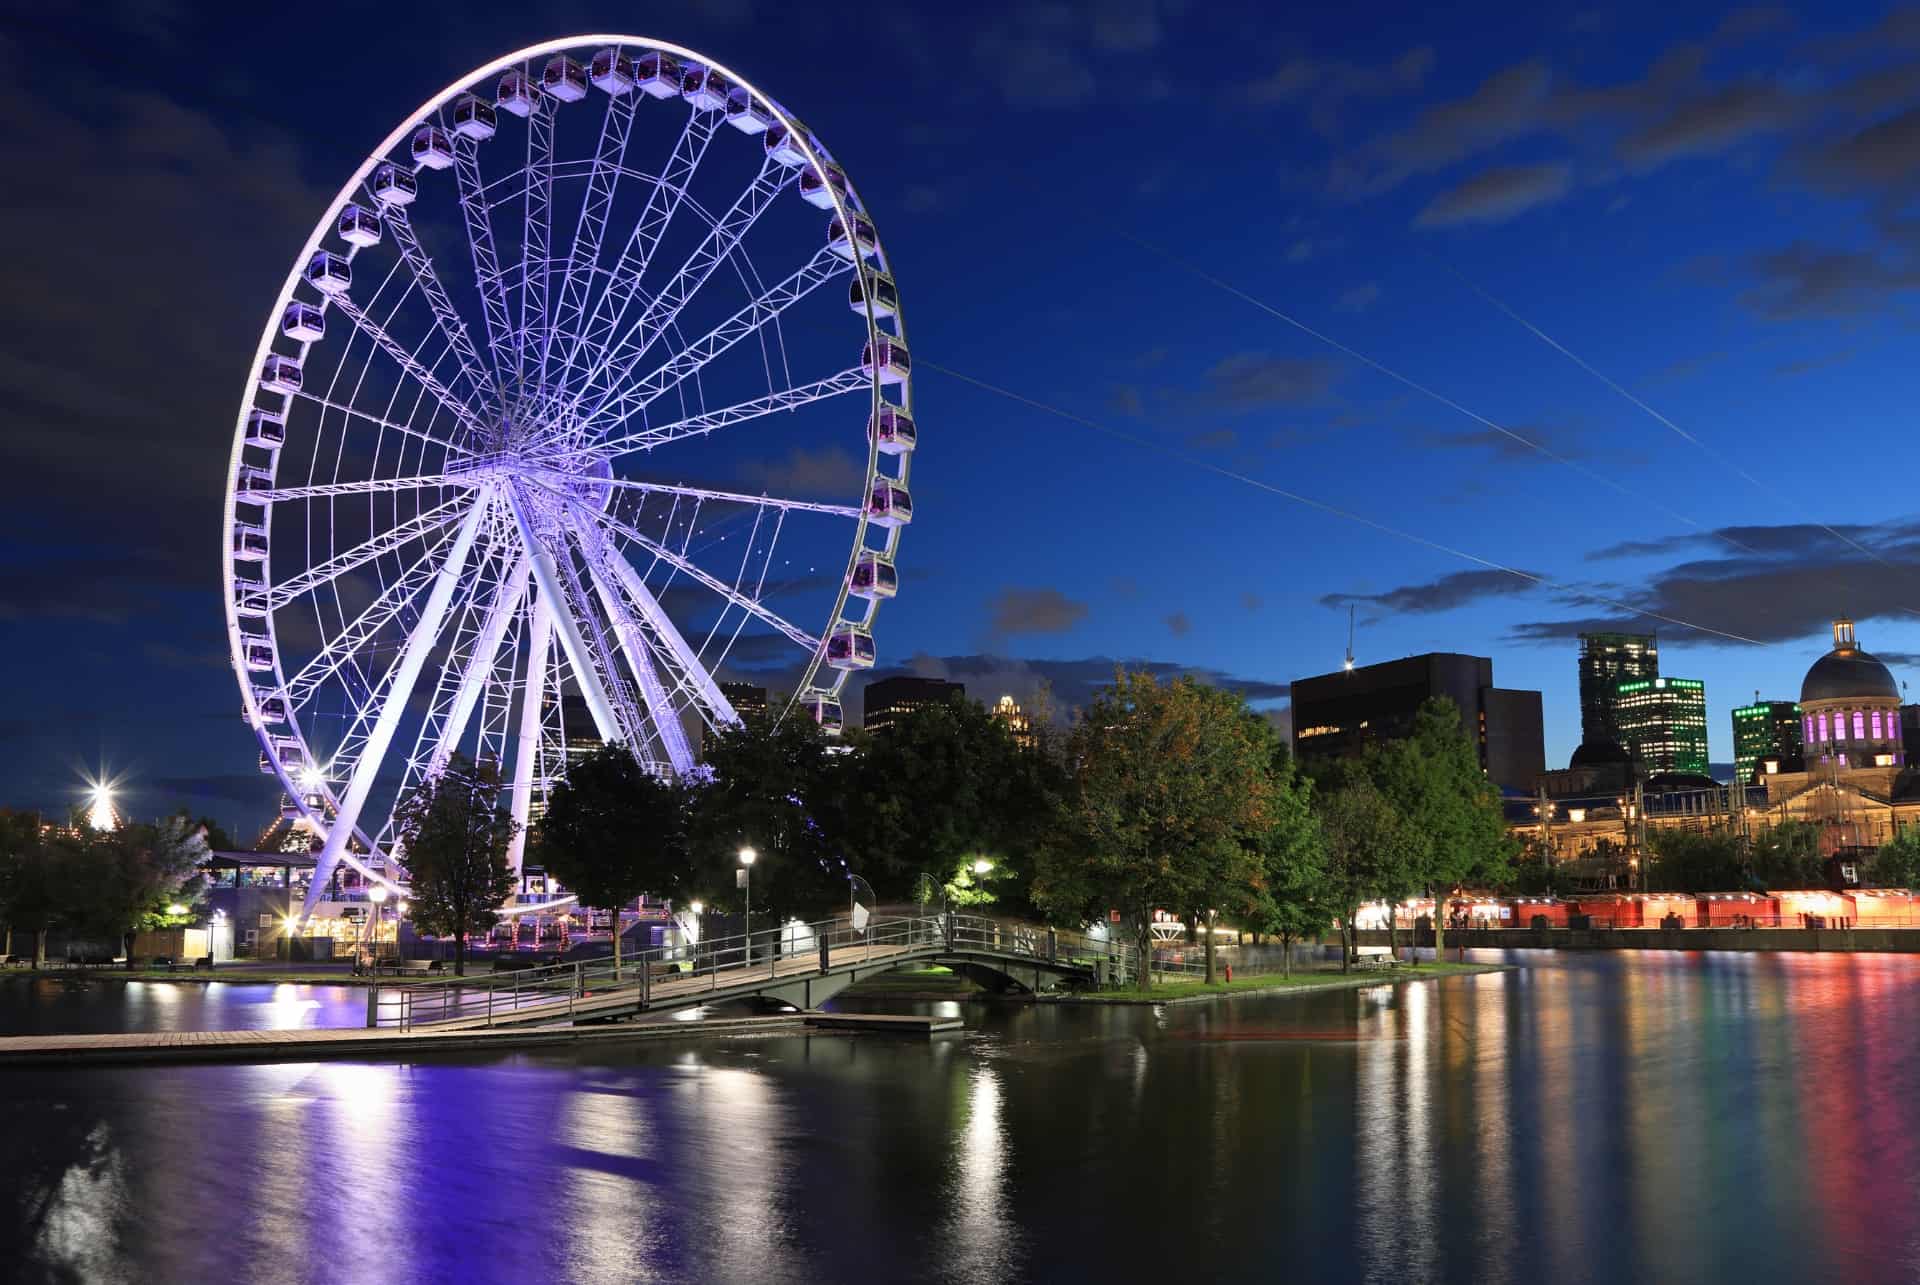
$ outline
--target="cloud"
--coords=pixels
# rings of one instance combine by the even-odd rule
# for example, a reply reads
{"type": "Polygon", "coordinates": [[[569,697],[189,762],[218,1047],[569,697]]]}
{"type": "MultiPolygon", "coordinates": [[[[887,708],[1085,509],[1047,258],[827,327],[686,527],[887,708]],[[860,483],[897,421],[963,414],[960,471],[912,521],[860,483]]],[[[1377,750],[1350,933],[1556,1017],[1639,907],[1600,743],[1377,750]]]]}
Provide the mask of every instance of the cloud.
{"type": "Polygon", "coordinates": [[[927,184],[912,184],[907,187],[902,197],[901,204],[905,212],[912,214],[926,213],[940,208],[944,201],[937,187],[927,184]]]}
{"type": "Polygon", "coordinates": [[[1878,122],[1844,138],[1803,150],[1798,159],[1799,170],[1811,181],[1827,190],[1842,194],[1871,193],[1905,190],[1920,186],[1920,106],[1878,122]]]}
{"type": "Polygon", "coordinates": [[[1304,56],[1289,57],[1270,73],[1236,90],[1231,96],[1233,102],[1257,106],[1273,106],[1307,102],[1309,123],[1325,137],[1339,133],[1341,112],[1349,102],[1383,98],[1420,90],[1432,70],[1436,59],[1432,47],[1422,46],[1408,49],[1391,61],[1379,64],[1358,64],[1338,59],[1315,59],[1304,56]]]}
{"type": "Polygon", "coordinates": [[[1244,609],[1251,612],[1260,610],[1264,605],[1264,601],[1261,595],[1251,592],[1242,592],[1241,597],[1241,604],[1244,609]]]}
{"type": "Polygon", "coordinates": [[[1202,398],[1208,404],[1232,411],[1247,411],[1278,405],[1298,405],[1316,400],[1326,394],[1338,372],[1338,367],[1327,359],[1274,356],[1263,353],[1244,352],[1228,356],[1204,372],[1208,387],[1202,398]]]}
{"type": "Polygon", "coordinates": [[[1287,682],[1236,675],[1214,669],[1145,658],[1115,658],[1103,655],[1077,659],[1034,659],[986,653],[940,656],[920,653],[903,665],[876,668],[850,686],[864,687],[865,682],[901,674],[935,677],[966,684],[969,697],[991,701],[1006,692],[1029,707],[1044,684],[1058,716],[1063,718],[1090,703],[1097,691],[1112,684],[1117,667],[1150,673],[1162,680],[1184,675],[1216,687],[1237,691],[1254,703],[1284,702],[1290,693],[1287,682]]]}
{"type": "MultiPolygon", "coordinates": [[[[1811,524],[1724,528],[1713,534],[1689,534],[1611,546],[1594,557],[1654,556],[1699,547],[1714,537],[1729,537],[1757,551],[1681,562],[1652,574],[1641,588],[1611,594],[1635,608],[1767,643],[1797,640],[1823,631],[1833,615],[1845,610],[1860,618],[1907,618],[1899,605],[1920,601],[1920,523],[1890,523],[1873,526],[1837,526],[1845,540],[1811,524]],[[1848,538],[1876,551],[1882,562],[1847,544],[1848,538]]],[[[1585,629],[1603,628],[1591,620],[1537,620],[1516,626],[1511,635],[1516,641],[1549,641],[1569,638],[1585,629]]],[[[1674,628],[1675,637],[1688,638],[1691,631],[1674,628]]]]}
{"type": "Polygon", "coordinates": [[[1116,413],[1137,418],[1145,414],[1144,400],[1139,387],[1131,385],[1116,385],[1110,394],[1107,403],[1108,409],[1116,413]]]}
{"type": "Polygon", "coordinates": [[[1177,611],[1167,615],[1164,620],[1170,632],[1176,637],[1185,637],[1191,633],[1192,627],[1192,622],[1189,616],[1184,612],[1177,611]]]}
{"type": "Polygon", "coordinates": [[[1009,19],[980,27],[974,38],[975,63],[989,84],[998,90],[1006,105],[1018,108],[1069,108],[1083,105],[1095,97],[1097,86],[1094,73],[1078,42],[1071,13],[1062,8],[1040,5],[1018,8],[1009,19]]]}
{"type": "Polygon", "coordinates": [[[990,620],[989,631],[994,636],[1067,633],[1085,620],[1089,610],[1086,603],[1069,598],[1054,588],[1009,588],[1001,590],[989,603],[990,620]]]}
{"type": "Polygon", "coordinates": [[[1091,21],[1091,39],[1095,48],[1108,51],[1127,52],[1144,52],[1160,44],[1164,34],[1155,0],[1105,0],[1094,8],[1091,21]]]}
{"type": "Polygon", "coordinates": [[[1774,373],[1784,377],[1797,376],[1844,363],[1852,359],[1856,350],[1847,349],[1817,356],[1796,359],[1778,364],[1774,368],[1774,373]]]}
{"type": "Polygon", "coordinates": [[[1470,95],[1426,107],[1409,127],[1378,139],[1360,154],[1337,162],[1330,184],[1336,195],[1359,197],[1386,191],[1414,176],[1436,172],[1499,144],[1538,131],[1543,125],[1540,114],[1553,80],[1544,62],[1532,59],[1489,75],[1470,95]]]}
{"type": "Polygon", "coordinates": [[[865,462],[843,447],[831,445],[814,449],[792,447],[783,459],[767,462],[748,460],[741,465],[741,474],[751,483],[775,495],[806,498],[830,498],[859,497],[866,475],[865,462]]]}
{"type": "Polygon", "coordinates": [[[1910,254],[1890,256],[1877,249],[1833,249],[1799,241],[1783,248],[1754,256],[1746,264],[1758,281],[1738,296],[1741,304],[1765,319],[1785,320],[1809,317],[1851,317],[1879,312],[1901,294],[1920,288],[1920,258],[1910,254]]]}
{"type": "Polygon", "coordinates": [[[1319,599],[1320,605],[1335,608],[1358,604],[1369,604],[1398,612],[1427,613],[1451,610],[1486,598],[1531,592],[1539,586],[1533,581],[1502,571],[1477,570],[1451,573],[1428,582],[1400,587],[1377,594],[1326,594],[1319,599]]]}
{"type": "Polygon", "coordinates": [[[1571,188],[1571,170],[1565,163],[1493,168],[1435,197],[1414,220],[1415,227],[1451,226],[1468,223],[1502,223],[1532,209],[1558,201],[1571,188]]]}
{"type": "Polygon", "coordinates": [[[1721,153],[1749,139],[1787,129],[1804,119],[1812,104],[1806,99],[1768,81],[1730,86],[1683,103],[1662,119],[1628,135],[1618,144],[1618,154],[1632,168],[1644,172],[1678,159],[1721,153]]]}
{"type": "Polygon", "coordinates": [[[1419,439],[1423,444],[1441,448],[1488,450],[1501,459],[1525,462],[1544,462],[1550,460],[1547,452],[1564,458],[1577,456],[1583,453],[1578,445],[1569,441],[1565,433],[1538,425],[1521,425],[1504,433],[1491,428],[1451,433],[1429,433],[1419,439]]]}
{"type": "Polygon", "coordinates": [[[1366,282],[1343,291],[1335,302],[1336,310],[1353,313],[1363,312],[1379,299],[1381,292],[1380,286],[1374,282],[1366,282]]]}

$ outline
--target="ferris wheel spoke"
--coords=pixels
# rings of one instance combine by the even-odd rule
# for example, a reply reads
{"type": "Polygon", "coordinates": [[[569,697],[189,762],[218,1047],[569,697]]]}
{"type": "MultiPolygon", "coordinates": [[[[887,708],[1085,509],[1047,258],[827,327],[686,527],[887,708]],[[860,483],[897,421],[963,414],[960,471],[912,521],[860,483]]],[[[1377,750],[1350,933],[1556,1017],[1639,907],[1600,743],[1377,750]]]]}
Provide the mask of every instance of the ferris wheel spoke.
{"type": "MultiPolygon", "coordinates": [[[[590,484],[653,494],[672,495],[685,498],[774,509],[789,512],[798,511],[811,512],[857,520],[864,515],[860,507],[763,495],[758,496],[710,489],[639,481],[617,477],[592,480],[590,484]]],[[[579,484],[580,479],[571,474],[555,470],[534,468],[524,475],[543,489],[559,495],[564,493],[555,488],[571,483],[579,484]]]]}
{"type": "Polygon", "coordinates": [[[700,337],[689,343],[662,365],[637,381],[616,383],[616,390],[598,409],[594,418],[602,432],[615,432],[664,393],[694,375],[750,334],[755,333],[824,283],[851,269],[851,264],[830,250],[823,249],[807,264],[700,337]]]}
{"type": "Polygon", "coordinates": [[[510,843],[506,861],[517,877],[522,867],[540,744],[545,701],[547,668],[553,640],[553,617],[545,594],[534,594],[531,607],[530,638],[517,725],[509,810],[517,826],[510,843]]]}
{"type": "Polygon", "coordinates": [[[743,402],[645,428],[637,432],[595,443],[584,449],[612,459],[637,450],[651,450],[681,439],[708,434],[731,425],[853,392],[870,391],[873,377],[863,369],[857,367],[836,375],[743,402]]]}
{"type": "Polygon", "coordinates": [[[293,398],[310,402],[324,409],[361,420],[374,427],[408,436],[439,447],[455,455],[465,456],[471,453],[470,448],[453,442],[411,425],[385,418],[317,393],[301,390],[292,394],[293,398]]]}
{"type": "Polygon", "coordinates": [[[694,760],[685,734],[663,684],[648,645],[633,615],[625,609],[605,558],[604,541],[595,528],[579,538],[593,573],[594,589],[637,684],[645,713],[676,772],[684,773],[691,769],[694,760]]]}
{"type": "Polygon", "coordinates": [[[486,204],[478,159],[478,140],[462,135],[456,137],[454,151],[457,186],[484,315],[487,337],[497,383],[504,381],[516,371],[516,352],[489,210],[486,204]]]}
{"type": "Polygon", "coordinates": [[[428,764],[427,778],[432,779],[440,775],[463,736],[486,682],[494,667],[509,625],[525,596],[530,572],[529,556],[522,549],[514,558],[513,564],[499,583],[485,619],[470,651],[456,695],[428,764]]]}
{"type": "Polygon", "coordinates": [[[356,329],[367,335],[410,376],[428,390],[442,407],[459,422],[472,438],[481,439],[485,436],[478,413],[469,400],[462,400],[406,347],[343,293],[334,297],[334,304],[352,323],[356,329]]]}
{"type": "Polygon", "coordinates": [[[738,723],[738,714],[693,650],[636,571],[620,551],[609,546],[596,527],[587,527],[597,545],[599,565],[610,570],[632,604],[640,620],[658,641],[660,650],[679,672],[679,683],[709,711],[708,723],[738,723]]]}
{"type": "Polygon", "coordinates": [[[762,214],[794,176],[792,171],[768,157],[757,176],[660,292],[654,296],[639,319],[609,345],[586,374],[574,402],[575,409],[592,399],[594,405],[580,417],[590,421],[669,327],[718,266],[731,255],[762,214]],[[628,355],[617,358],[613,355],[625,347],[628,355]]]}
{"type": "Polygon", "coordinates": [[[504,394],[496,378],[490,377],[469,336],[464,323],[453,306],[413,228],[405,206],[391,206],[384,215],[402,256],[433,313],[437,325],[455,356],[471,397],[486,405],[490,397],[496,407],[504,404],[504,394]]]}
{"type": "Polygon", "coordinates": [[[536,533],[526,496],[517,485],[508,485],[505,495],[519,535],[530,555],[531,573],[543,598],[550,604],[554,628],[601,738],[610,744],[628,739],[580,630],[562,586],[554,553],[536,533]]]}
{"type": "Polygon", "coordinates": [[[681,554],[610,515],[599,512],[571,497],[561,497],[575,512],[577,520],[591,521],[631,542],[652,557],[664,562],[697,581],[722,598],[769,625],[804,650],[811,652],[820,648],[820,640],[763,605],[757,598],[727,584],[681,554]]]}
{"type": "MultiPolygon", "coordinates": [[[[554,101],[544,95],[534,101],[528,118],[527,175],[520,289],[521,317],[516,339],[516,384],[523,389],[536,362],[544,359],[548,319],[555,106],[554,101]]],[[[522,72],[532,78],[531,67],[522,72]]]]}
{"type": "Polygon", "coordinates": [[[430,537],[458,519],[472,500],[464,495],[443,503],[328,559],[285,581],[260,587],[243,595],[240,600],[241,611],[254,614],[264,614],[276,611],[316,589],[324,586],[370,562],[398,551],[414,541],[430,537]]]}
{"type": "MultiPolygon", "coordinates": [[[[691,112],[661,173],[656,178],[643,209],[599,297],[567,353],[567,364],[554,384],[564,387],[566,369],[570,369],[581,353],[598,353],[617,329],[638,292],[660,242],[680,206],[722,116],[718,112],[691,112]]],[[[543,390],[556,395],[560,390],[546,381],[547,367],[543,364],[543,390]]]]}
{"type": "Polygon", "coordinates": [[[561,370],[571,365],[578,342],[595,271],[599,262],[607,226],[640,93],[631,92],[607,97],[607,107],[578,222],[561,282],[560,295],[555,321],[555,335],[568,344],[561,370]]]}
{"type": "Polygon", "coordinates": [[[483,485],[483,480],[471,473],[438,473],[390,478],[372,478],[346,482],[326,483],[280,488],[251,490],[241,493],[240,498],[249,504],[268,504],[286,501],[446,487],[457,488],[474,488],[483,485]]]}
{"type": "Polygon", "coordinates": [[[308,890],[302,916],[309,914],[323,895],[353,832],[420,673],[433,646],[491,501],[485,497],[468,512],[446,560],[438,571],[426,605],[409,634],[378,715],[351,772],[345,792],[341,795],[308,890]]]}

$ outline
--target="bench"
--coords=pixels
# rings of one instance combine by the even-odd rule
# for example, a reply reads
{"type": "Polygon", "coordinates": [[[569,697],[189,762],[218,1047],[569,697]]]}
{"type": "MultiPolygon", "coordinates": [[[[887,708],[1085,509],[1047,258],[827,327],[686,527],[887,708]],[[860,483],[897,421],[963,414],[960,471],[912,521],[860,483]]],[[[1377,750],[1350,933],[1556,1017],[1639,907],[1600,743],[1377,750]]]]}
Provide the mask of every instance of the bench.
{"type": "Polygon", "coordinates": [[[1396,957],[1382,956],[1360,956],[1354,962],[1354,967],[1361,970],[1384,971],[1408,967],[1407,962],[1396,957]]]}
{"type": "Polygon", "coordinates": [[[375,963],[374,972],[376,976],[384,972],[397,976],[436,973],[442,971],[441,960],[383,960],[375,963]]]}

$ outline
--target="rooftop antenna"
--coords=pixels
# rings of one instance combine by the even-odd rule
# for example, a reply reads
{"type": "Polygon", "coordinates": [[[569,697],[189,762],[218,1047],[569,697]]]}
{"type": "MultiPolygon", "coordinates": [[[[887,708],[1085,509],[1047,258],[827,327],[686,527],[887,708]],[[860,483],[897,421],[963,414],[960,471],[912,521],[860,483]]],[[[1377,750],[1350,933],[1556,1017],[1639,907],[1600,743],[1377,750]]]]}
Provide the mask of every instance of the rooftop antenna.
{"type": "Polygon", "coordinates": [[[1349,603],[1349,634],[1344,663],[1344,671],[1351,672],[1355,667],[1355,659],[1353,647],[1354,635],[1354,605],[1349,603]]]}

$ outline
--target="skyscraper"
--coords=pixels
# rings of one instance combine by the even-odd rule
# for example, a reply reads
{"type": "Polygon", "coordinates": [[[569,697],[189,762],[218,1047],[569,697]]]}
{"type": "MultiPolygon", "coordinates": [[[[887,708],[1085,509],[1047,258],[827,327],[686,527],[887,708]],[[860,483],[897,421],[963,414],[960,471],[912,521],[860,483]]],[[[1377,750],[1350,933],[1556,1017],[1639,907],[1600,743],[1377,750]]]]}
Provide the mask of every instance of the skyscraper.
{"type": "Polygon", "coordinates": [[[1581,648],[1578,665],[1583,741],[1624,743],[1614,706],[1616,684],[1622,681],[1653,679],[1659,675],[1657,636],[1619,633],[1591,633],[1579,635],[1581,648]]]}
{"type": "Polygon", "coordinates": [[[1756,703],[1732,710],[1732,723],[1735,752],[1735,781],[1741,785],[1752,784],[1768,762],[1774,763],[1773,772],[1799,772],[1805,769],[1800,705],[1790,701],[1762,701],[1756,697],[1756,703]]]}
{"type": "Polygon", "coordinates": [[[1709,773],[1706,704],[1703,681],[1668,677],[1616,681],[1610,700],[1620,742],[1649,776],[1674,772],[1706,777],[1709,773]]]}
{"type": "Polygon", "coordinates": [[[906,675],[898,675],[869,683],[865,690],[863,726],[868,732],[883,733],[890,729],[896,720],[918,709],[957,697],[965,698],[965,684],[940,679],[906,675]]]}
{"type": "Polygon", "coordinates": [[[721,693],[743,718],[749,715],[767,715],[769,708],[769,693],[766,687],[744,682],[720,682],[718,686],[721,693]]]}

